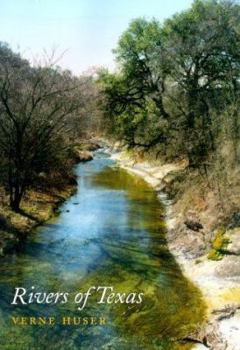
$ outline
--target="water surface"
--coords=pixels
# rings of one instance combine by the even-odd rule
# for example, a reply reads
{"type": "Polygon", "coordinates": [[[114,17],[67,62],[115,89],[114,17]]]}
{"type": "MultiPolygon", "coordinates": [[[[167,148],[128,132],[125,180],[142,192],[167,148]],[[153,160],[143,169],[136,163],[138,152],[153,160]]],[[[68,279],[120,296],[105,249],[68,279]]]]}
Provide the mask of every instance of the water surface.
{"type": "Polygon", "coordinates": [[[191,283],[184,278],[175,260],[168,250],[165,237],[164,210],[155,193],[142,179],[128,174],[116,166],[112,160],[99,153],[93,161],[76,166],[76,172],[78,179],[78,192],[61,206],[59,216],[51,220],[31,235],[23,251],[2,261],[0,268],[0,349],[9,350],[33,350],[58,349],[62,350],[93,349],[139,350],[143,349],[182,350],[191,349],[191,344],[182,344],[181,339],[203,319],[204,309],[199,292],[191,283]],[[37,291],[54,292],[61,291],[70,293],[70,299],[79,291],[85,291],[92,286],[112,286],[116,292],[129,292],[144,293],[143,303],[139,304],[97,304],[97,294],[91,297],[83,311],[79,311],[74,303],[47,305],[35,304],[11,306],[15,287],[24,287],[30,289],[33,285],[37,291]],[[17,326],[12,324],[11,316],[55,316],[58,323],[54,326],[17,326]],[[81,325],[63,326],[60,321],[63,316],[103,317],[107,320],[105,325],[81,325]]]}

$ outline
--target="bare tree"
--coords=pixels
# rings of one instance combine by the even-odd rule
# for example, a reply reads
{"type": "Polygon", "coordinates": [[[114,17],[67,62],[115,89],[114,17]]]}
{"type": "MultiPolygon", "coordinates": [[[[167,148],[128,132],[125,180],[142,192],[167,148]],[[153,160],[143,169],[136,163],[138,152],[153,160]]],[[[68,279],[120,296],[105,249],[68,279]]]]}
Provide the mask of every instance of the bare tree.
{"type": "Polygon", "coordinates": [[[63,133],[68,132],[68,119],[72,116],[77,113],[81,103],[78,93],[78,81],[72,77],[70,73],[64,73],[52,67],[39,67],[33,68],[19,58],[18,64],[12,63],[9,57],[2,55],[0,61],[0,151],[2,158],[2,176],[5,187],[9,193],[10,199],[10,205],[13,210],[19,211],[21,200],[27,188],[32,185],[39,175],[40,172],[46,172],[54,166],[54,163],[58,162],[60,158],[59,154],[63,145],[63,133]]]}

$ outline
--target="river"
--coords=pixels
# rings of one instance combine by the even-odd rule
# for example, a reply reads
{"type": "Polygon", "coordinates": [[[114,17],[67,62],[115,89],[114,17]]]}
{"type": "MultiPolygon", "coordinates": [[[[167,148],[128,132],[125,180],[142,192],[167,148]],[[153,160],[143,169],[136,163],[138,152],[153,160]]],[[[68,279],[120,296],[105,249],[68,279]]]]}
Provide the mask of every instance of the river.
{"type": "Polygon", "coordinates": [[[173,256],[169,252],[166,241],[166,232],[164,220],[164,208],[153,189],[141,179],[122,170],[105,154],[97,152],[94,161],[77,165],[75,170],[78,180],[78,191],[59,208],[59,215],[37,229],[29,238],[21,252],[2,260],[0,268],[0,349],[7,350],[78,350],[110,349],[123,350],[159,349],[166,350],[185,350],[193,348],[191,344],[184,344],[180,340],[204,318],[204,306],[199,292],[183,275],[173,256]],[[33,286],[37,292],[68,292],[71,300],[77,292],[87,290],[92,286],[111,286],[115,291],[128,294],[132,292],[144,293],[143,302],[138,304],[115,303],[111,304],[98,304],[95,297],[90,297],[84,309],[80,312],[74,302],[48,304],[11,305],[14,293],[16,287],[23,287],[30,291],[33,286]],[[12,316],[40,317],[55,317],[57,321],[55,325],[13,325],[12,316]],[[66,316],[71,316],[104,318],[107,324],[96,324],[64,325],[59,321],[66,316]]]}

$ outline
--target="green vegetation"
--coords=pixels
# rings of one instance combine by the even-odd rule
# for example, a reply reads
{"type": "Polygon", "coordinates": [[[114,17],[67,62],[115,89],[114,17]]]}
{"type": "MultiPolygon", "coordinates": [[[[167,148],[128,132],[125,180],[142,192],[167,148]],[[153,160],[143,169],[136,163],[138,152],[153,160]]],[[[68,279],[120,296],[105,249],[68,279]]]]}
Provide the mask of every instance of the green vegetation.
{"type": "Polygon", "coordinates": [[[207,167],[220,142],[227,140],[231,142],[235,151],[235,159],[239,161],[239,119],[238,115],[239,97],[240,55],[239,51],[240,31],[240,6],[234,2],[226,1],[204,1],[196,0],[189,10],[176,15],[161,24],[156,20],[137,19],[131,22],[127,30],[122,34],[115,52],[119,67],[118,73],[110,73],[105,70],[99,71],[99,82],[103,95],[102,101],[108,126],[108,131],[117,138],[125,140],[126,144],[131,147],[142,147],[146,150],[150,149],[160,155],[172,158],[182,156],[188,157],[190,164],[195,167],[207,167]]]}
{"type": "Polygon", "coordinates": [[[217,231],[215,236],[212,242],[211,247],[212,245],[211,249],[208,254],[208,259],[213,260],[221,260],[224,254],[224,250],[227,246],[229,242],[229,240],[225,235],[225,230],[221,230],[221,229],[217,231]]]}
{"type": "MultiPolygon", "coordinates": [[[[102,96],[101,101],[107,133],[114,139],[123,141],[128,148],[148,159],[159,159],[163,162],[183,159],[187,160],[189,166],[186,170],[186,179],[178,186],[181,193],[189,190],[189,196],[195,192],[199,182],[199,200],[204,201],[210,198],[210,205],[215,208],[212,212],[217,214],[224,220],[231,217],[232,213],[239,210],[239,202],[236,195],[240,190],[240,119],[239,115],[240,105],[240,6],[237,2],[226,0],[195,0],[189,10],[177,14],[160,24],[156,19],[150,20],[139,18],[132,21],[127,29],[122,35],[114,52],[118,63],[117,73],[111,73],[103,69],[99,71],[98,82],[102,96]],[[188,184],[184,188],[184,181],[188,184]]],[[[187,209],[193,209],[192,201],[189,201],[187,209]]]]}
{"type": "Polygon", "coordinates": [[[195,0],[189,10],[177,14],[160,24],[156,19],[148,20],[141,18],[133,20],[121,36],[114,52],[118,65],[116,72],[111,73],[104,69],[77,77],[49,62],[33,66],[14,52],[4,43],[0,43],[0,192],[3,202],[15,212],[21,212],[30,193],[50,191],[58,184],[59,189],[74,182],[71,173],[73,162],[91,157],[88,143],[82,144],[82,138],[89,139],[93,132],[98,136],[104,132],[110,138],[124,142],[128,149],[128,155],[139,151],[139,159],[144,159],[146,154],[152,159],[170,160],[183,159],[190,165],[183,173],[169,181],[168,191],[174,197],[190,191],[185,197],[186,211],[197,202],[213,207],[212,216],[218,213],[221,221],[239,210],[238,198],[234,193],[240,190],[239,176],[240,150],[240,120],[239,116],[240,98],[240,4],[227,0],[195,0]]]}
{"type": "Polygon", "coordinates": [[[62,210],[61,219],[53,218],[45,226],[37,228],[36,233],[30,237],[25,251],[21,254],[16,254],[15,260],[3,260],[1,266],[2,293],[5,301],[13,299],[12,290],[24,281],[26,286],[35,286],[38,292],[65,291],[70,293],[68,303],[43,305],[34,302],[25,306],[25,316],[44,315],[47,306],[47,315],[55,315],[57,324],[52,327],[37,327],[14,325],[9,315],[22,316],[22,307],[3,303],[0,324],[0,349],[45,349],[47,344],[50,349],[83,349],[160,350],[189,350],[193,347],[190,342],[184,343],[183,339],[199,327],[206,315],[206,306],[197,287],[184,277],[174,258],[168,250],[165,234],[164,209],[158,199],[157,194],[143,179],[129,174],[120,168],[105,166],[112,162],[107,159],[96,160],[85,167],[78,167],[79,174],[82,178],[79,191],[72,201],[67,201],[62,210]],[[73,301],[77,292],[86,292],[91,286],[113,286],[115,292],[123,293],[144,292],[144,298],[141,304],[110,303],[98,304],[100,294],[93,292],[82,312],[77,311],[77,306],[73,301]],[[82,317],[106,317],[106,325],[87,326],[82,324],[75,326],[61,326],[61,318],[67,316],[82,317]],[[13,336],[21,338],[21,343],[9,347],[9,341],[13,336]],[[77,208],[72,202],[78,202],[77,208]]]}

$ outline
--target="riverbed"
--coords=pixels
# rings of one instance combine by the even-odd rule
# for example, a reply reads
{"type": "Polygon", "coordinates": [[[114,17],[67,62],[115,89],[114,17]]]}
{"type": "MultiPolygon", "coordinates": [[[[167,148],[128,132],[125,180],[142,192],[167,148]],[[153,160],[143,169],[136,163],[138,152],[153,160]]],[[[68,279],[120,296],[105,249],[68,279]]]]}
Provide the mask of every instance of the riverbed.
{"type": "Polygon", "coordinates": [[[168,250],[166,239],[165,210],[156,193],[144,180],[125,171],[104,153],[97,152],[94,161],[77,165],[75,169],[78,181],[78,191],[60,207],[58,215],[36,230],[29,238],[22,251],[3,260],[0,267],[0,348],[6,350],[27,350],[60,349],[64,350],[89,349],[114,349],[118,350],[137,349],[186,350],[192,348],[192,344],[182,342],[183,338],[198,326],[204,317],[204,306],[200,292],[191,282],[184,277],[172,254],[168,250]],[[93,286],[111,286],[116,292],[128,294],[133,293],[144,293],[143,303],[125,304],[127,303],[97,304],[97,297],[90,297],[84,310],[79,311],[73,302],[50,304],[11,305],[16,286],[30,290],[33,286],[35,291],[47,293],[61,291],[69,293],[69,300],[73,300],[75,294],[79,291],[86,291],[93,286]],[[14,325],[11,317],[55,317],[56,325],[14,325]],[[106,320],[106,324],[90,324],[64,325],[61,321],[63,317],[102,318],[106,320]]]}

